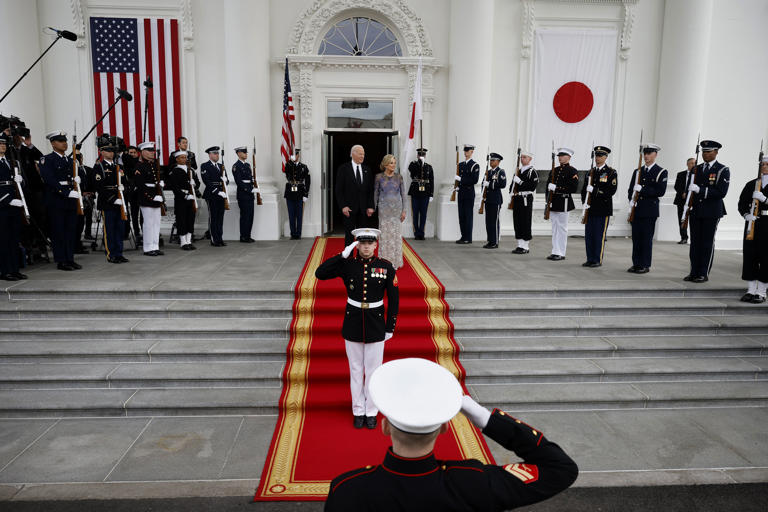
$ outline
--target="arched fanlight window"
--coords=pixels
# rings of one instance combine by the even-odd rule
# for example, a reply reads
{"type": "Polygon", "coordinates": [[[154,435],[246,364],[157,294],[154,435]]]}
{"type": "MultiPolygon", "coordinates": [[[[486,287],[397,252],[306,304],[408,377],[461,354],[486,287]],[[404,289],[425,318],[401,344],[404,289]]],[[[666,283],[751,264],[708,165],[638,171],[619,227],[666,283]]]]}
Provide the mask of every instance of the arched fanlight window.
{"type": "Polygon", "coordinates": [[[318,54],[323,55],[369,56],[380,56],[385,57],[402,56],[401,46],[393,32],[383,24],[373,19],[364,17],[353,17],[335,23],[322,39],[318,54]]]}

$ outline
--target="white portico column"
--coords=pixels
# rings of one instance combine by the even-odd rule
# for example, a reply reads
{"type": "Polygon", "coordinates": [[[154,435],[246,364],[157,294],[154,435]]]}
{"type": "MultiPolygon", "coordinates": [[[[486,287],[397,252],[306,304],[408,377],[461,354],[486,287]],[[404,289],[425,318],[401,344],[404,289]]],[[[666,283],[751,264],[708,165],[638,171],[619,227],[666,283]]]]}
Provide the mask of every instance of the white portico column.
{"type": "Polygon", "coordinates": [[[697,135],[701,129],[704,114],[707,70],[714,0],[677,0],[666,3],[665,7],[655,134],[655,140],[662,148],[657,162],[669,171],[668,191],[662,201],[661,216],[657,225],[657,239],[662,240],[679,240],[679,231],[676,207],[672,204],[674,193],[673,187],[676,173],[685,169],[686,159],[694,156],[697,135]]]}
{"type": "MultiPolygon", "coordinates": [[[[483,161],[489,138],[489,123],[491,111],[492,41],[494,5],[494,0],[477,0],[470,2],[463,0],[452,0],[450,18],[449,92],[447,139],[445,147],[454,148],[456,135],[459,145],[469,141],[477,146],[475,160],[483,161]]],[[[435,179],[440,188],[439,197],[439,214],[436,225],[438,238],[442,240],[456,240],[459,236],[456,202],[449,202],[455,174],[455,166],[449,165],[435,179]]],[[[474,229],[484,229],[475,218],[474,229]]]]}

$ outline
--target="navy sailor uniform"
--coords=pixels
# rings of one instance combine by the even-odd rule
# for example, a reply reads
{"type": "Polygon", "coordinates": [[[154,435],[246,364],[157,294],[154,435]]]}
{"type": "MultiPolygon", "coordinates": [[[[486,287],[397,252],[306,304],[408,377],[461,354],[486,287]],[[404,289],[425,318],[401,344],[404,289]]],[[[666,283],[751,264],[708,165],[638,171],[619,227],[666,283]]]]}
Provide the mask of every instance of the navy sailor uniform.
{"type": "Polygon", "coordinates": [[[411,198],[414,234],[416,239],[424,239],[425,235],[425,228],[427,216],[428,206],[434,192],[434,174],[432,166],[430,164],[417,159],[409,164],[408,170],[410,175],[411,181],[408,192],[411,198]]]}
{"type": "Polygon", "coordinates": [[[240,212],[240,241],[251,239],[251,235],[254,217],[254,204],[255,198],[253,180],[253,174],[249,163],[239,159],[231,168],[237,187],[237,191],[236,195],[240,212]]]}
{"type": "Polygon", "coordinates": [[[16,198],[16,186],[14,180],[14,174],[7,156],[0,159],[0,275],[15,274],[19,272],[20,255],[19,243],[22,225],[23,208],[10,205],[11,201],[16,198]]]}
{"type": "MultiPolygon", "coordinates": [[[[650,268],[652,261],[652,245],[656,222],[659,215],[659,199],[666,193],[668,172],[660,166],[654,163],[650,168],[642,165],[638,183],[642,188],[639,193],[632,223],[632,239],[633,245],[632,258],[633,266],[640,268],[650,268]]],[[[632,201],[636,176],[638,172],[636,168],[629,183],[628,194],[628,200],[632,201]]]]}
{"type": "Polygon", "coordinates": [[[209,212],[209,230],[212,244],[220,244],[223,240],[223,220],[225,209],[225,199],[218,194],[224,191],[224,186],[223,182],[226,178],[223,171],[223,164],[209,160],[201,165],[201,175],[205,188],[203,195],[203,199],[207,201],[209,212]]]}
{"type": "MultiPolygon", "coordinates": [[[[513,211],[513,220],[515,235],[516,240],[530,241],[532,238],[531,228],[534,193],[538,185],[539,181],[538,174],[531,164],[520,168],[519,178],[523,181],[517,187],[516,193],[514,194],[513,211]]],[[[508,191],[512,194],[514,183],[512,183],[508,191]]]]}
{"type": "Polygon", "coordinates": [[[502,191],[506,188],[507,182],[505,170],[498,166],[489,170],[487,180],[489,183],[486,190],[485,211],[485,218],[487,238],[488,244],[494,246],[498,245],[500,234],[500,212],[503,201],[502,191]]]}
{"type": "Polygon", "coordinates": [[[471,159],[466,161],[459,163],[459,174],[460,180],[457,184],[458,188],[457,199],[459,227],[461,235],[459,240],[471,242],[473,233],[473,223],[475,196],[475,186],[479,179],[480,168],[478,163],[471,159]]]}
{"type": "MultiPolygon", "coordinates": [[[[753,240],[746,240],[748,224],[745,220],[743,248],[743,260],[742,279],[748,281],[759,281],[763,283],[768,283],[768,202],[759,203],[755,223],[753,240]]],[[[746,183],[739,197],[738,206],[739,213],[742,217],[753,212],[754,200],[752,196],[755,189],[755,179],[746,183]]],[[[764,195],[768,195],[768,179],[763,181],[761,191],[764,195]]]]}

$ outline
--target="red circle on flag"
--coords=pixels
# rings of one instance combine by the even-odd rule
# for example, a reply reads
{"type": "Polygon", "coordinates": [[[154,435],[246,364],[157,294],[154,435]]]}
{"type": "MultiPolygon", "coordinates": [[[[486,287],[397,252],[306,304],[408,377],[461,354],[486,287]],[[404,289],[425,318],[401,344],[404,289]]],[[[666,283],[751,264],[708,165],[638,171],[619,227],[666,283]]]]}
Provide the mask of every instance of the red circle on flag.
{"type": "Polygon", "coordinates": [[[560,87],[555,94],[553,100],[553,108],[558,118],[567,123],[578,123],[587,117],[592,110],[594,104],[594,100],[592,92],[584,83],[573,81],[565,84],[560,87]]]}

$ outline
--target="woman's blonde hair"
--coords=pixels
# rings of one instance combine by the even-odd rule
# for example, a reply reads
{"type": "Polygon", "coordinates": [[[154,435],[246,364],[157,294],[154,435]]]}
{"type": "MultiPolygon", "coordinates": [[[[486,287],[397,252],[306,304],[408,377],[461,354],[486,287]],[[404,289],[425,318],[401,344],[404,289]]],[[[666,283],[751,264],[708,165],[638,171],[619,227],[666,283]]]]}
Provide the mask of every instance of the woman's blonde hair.
{"type": "Polygon", "coordinates": [[[391,154],[386,154],[383,158],[380,165],[380,170],[383,171],[386,169],[387,165],[392,161],[396,160],[395,156],[391,154]]]}

